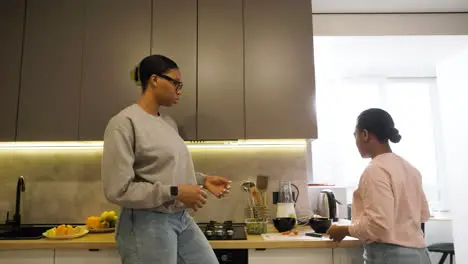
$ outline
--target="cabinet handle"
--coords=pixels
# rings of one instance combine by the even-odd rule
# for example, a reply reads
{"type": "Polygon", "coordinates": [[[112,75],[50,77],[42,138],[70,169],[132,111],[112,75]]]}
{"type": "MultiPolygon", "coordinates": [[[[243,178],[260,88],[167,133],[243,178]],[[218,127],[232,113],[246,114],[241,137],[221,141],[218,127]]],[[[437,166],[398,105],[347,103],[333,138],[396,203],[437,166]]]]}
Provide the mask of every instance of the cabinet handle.
{"type": "Polygon", "coordinates": [[[266,248],[256,248],[255,251],[266,251],[266,248]]]}
{"type": "Polygon", "coordinates": [[[101,250],[99,249],[89,249],[89,251],[93,252],[97,252],[101,250]]]}

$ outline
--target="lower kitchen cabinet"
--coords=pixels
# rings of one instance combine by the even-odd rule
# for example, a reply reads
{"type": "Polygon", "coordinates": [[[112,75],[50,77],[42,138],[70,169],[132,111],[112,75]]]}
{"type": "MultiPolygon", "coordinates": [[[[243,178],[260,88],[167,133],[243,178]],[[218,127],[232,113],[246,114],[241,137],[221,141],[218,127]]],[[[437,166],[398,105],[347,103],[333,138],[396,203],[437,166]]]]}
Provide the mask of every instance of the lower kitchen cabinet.
{"type": "Polygon", "coordinates": [[[333,264],[360,264],[364,263],[363,256],[363,249],[362,247],[358,247],[356,248],[337,248],[333,249],[333,264]]]}
{"type": "Polygon", "coordinates": [[[55,249],[55,264],[88,264],[92,263],[107,264],[120,264],[121,262],[120,257],[116,249],[104,249],[93,251],[85,249],[55,249]]]}
{"type": "Polygon", "coordinates": [[[25,250],[0,250],[0,264],[54,264],[54,249],[40,249],[36,250],[30,249],[25,250]]]}
{"type": "Polygon", "coordinates": [[[249,250],[249,264],[282,264],[286,263],[303,264],[333,264],[333,250],[329,248],[300,248],[296,249],[273,249],[259,250],[253,249],[249,250]]]}

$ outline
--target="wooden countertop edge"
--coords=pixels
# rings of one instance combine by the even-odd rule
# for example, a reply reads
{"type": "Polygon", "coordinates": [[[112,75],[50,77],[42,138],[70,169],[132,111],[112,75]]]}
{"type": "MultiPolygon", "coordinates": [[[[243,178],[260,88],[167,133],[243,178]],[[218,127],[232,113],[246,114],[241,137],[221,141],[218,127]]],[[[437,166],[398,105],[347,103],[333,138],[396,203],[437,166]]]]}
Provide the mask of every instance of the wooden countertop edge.
{"type": "MultiPolygon", "coordinates": [[[[113,234],[98,234],[100,235],[91,234],[84,237],[70,240],[51,240],[47,239],[33,240],[0,240],[0,250],[5,249],[110,249],[116,247],[113,234]]],[[[266,241],[259,236],[249,236],[248,240],[228,241],[209,241],[211,245],[214,249],[269,249],[292,248],[340,248],[359,247],[363,245],[359,240],[345,240],[340,243],[329,241],[266,241]]]]}

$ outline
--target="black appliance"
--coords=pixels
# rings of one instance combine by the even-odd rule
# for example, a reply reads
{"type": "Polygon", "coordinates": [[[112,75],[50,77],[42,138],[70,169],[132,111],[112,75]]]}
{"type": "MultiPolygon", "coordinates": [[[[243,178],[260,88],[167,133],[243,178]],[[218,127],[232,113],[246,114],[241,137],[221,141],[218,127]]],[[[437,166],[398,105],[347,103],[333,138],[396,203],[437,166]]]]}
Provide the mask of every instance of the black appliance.
{"type": "MultiPolygon", "coordinates": [[[[225,221],[221,223],[215,221],[211,221],[207,223],[198,223],[198,225],[208,240],[246,240],[247,236],[245,230],[245,223],[234,223],[231,221],[225,221]]],[[[214,249],[214,252],[220,264],[227,264],[231,263],[242,264],[248,264],[248,249],[214,249]]]]}
{"type": "Polygon", "coordinates": [[[198,225],[208,240],[246,240],[247,238],[245,230],[245,224],[241,223],[234,223],[231,221],[226,221],[222,223],[219,223],[215,221],[211,221],[208,223],[198,223],[198,225]]]}

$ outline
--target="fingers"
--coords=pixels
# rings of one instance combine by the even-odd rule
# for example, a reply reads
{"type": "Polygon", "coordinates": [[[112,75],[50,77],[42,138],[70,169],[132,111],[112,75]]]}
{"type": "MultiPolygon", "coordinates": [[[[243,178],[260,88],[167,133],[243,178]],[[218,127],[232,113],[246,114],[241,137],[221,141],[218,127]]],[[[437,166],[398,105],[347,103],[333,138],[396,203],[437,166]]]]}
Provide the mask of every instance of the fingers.
{"type": "Polygon", "coordinates": [[[220,177],[221,182],[222,182],[227,185],[232,183],[233,182],[223,177],[220,177]]]}
{"type": "Polygon", "coordinates": [[[229,195],[230,191],[230,187],[228,188],[223,189],[223,191],[219,193],[216,194],[216,197],[221,198],[226,196],[229,195]]]}
{"type": "Polygon", "coordinates": [[[202,198],[205,198],[205,201],[208,196],[206,192],[202,190],[200,190],[200,194],[202,198]]]}
{"type": "Polygon", "coordinates": [[[198,201],[196,202],[194,207],[198,209],[201,209],[203,207],[204,203],[200,201],[198,201]]]}

